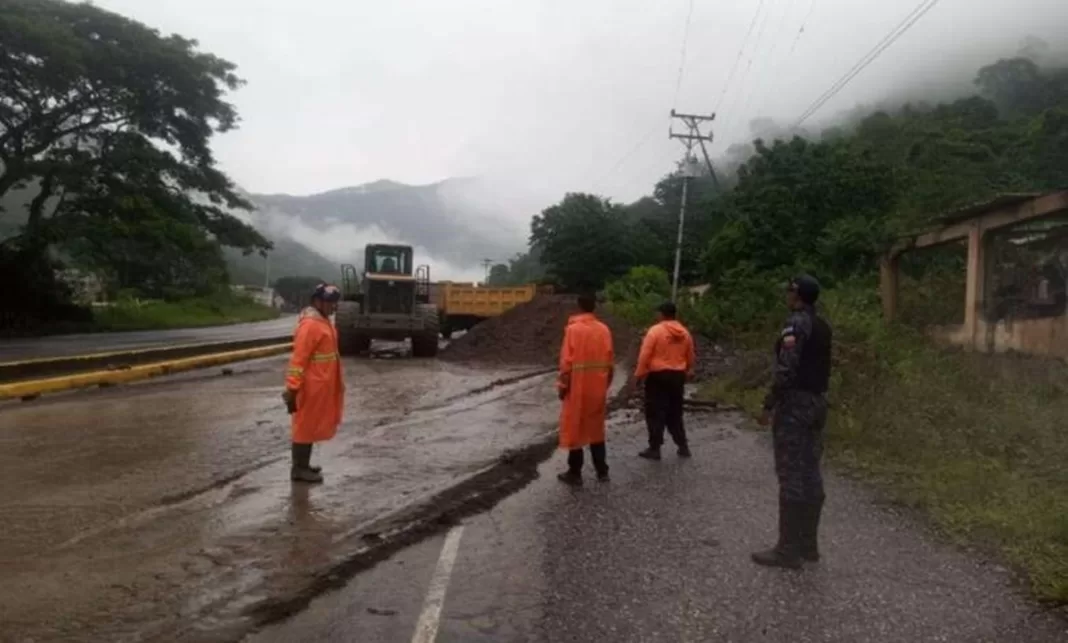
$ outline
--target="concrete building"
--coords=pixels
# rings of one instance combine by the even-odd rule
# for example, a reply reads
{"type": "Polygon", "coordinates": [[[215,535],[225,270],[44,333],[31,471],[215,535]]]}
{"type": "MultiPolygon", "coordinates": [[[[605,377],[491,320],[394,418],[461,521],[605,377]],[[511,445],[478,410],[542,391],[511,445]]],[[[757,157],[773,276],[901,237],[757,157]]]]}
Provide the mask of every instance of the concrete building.
{"type": "Polygon", "coordinates": [[[935,329],[937,339],[973,350],[988,352],[1014,351],[1027,354],[1068,358],[1068,319],[1065,278],[1068,267],[1068,190],[1043,194],[1008,194],[964,209],[943,218],[935,229],[902,240],[883,259],[881,270],[881,292],[884,315],[891,320],[898,313],[899,259],[912,250],[957,243],[967,243],[967,271],[963,324],[935,329]],[[995,239],[1005,247],[1024,248],[1027,252],[1013,252],[1015,260],[995,267],[995,239]]]}

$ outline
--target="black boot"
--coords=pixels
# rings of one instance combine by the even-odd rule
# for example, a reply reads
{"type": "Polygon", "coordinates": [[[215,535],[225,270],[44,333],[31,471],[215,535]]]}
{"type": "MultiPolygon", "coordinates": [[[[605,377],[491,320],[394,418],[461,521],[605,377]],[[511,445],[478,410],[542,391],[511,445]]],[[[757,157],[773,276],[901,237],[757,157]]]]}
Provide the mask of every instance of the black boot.
{"type": "Polygon", "coordinates": [[[558,474],[557,479],[564,483],[574,487],[582,486],[583,482],[581,473],[577,473],[569,470],[562,473],[558,474]]]}
{"type": "Polygon", "coordinates": [[[800,554],[800,528],[802,516],[800,512],[803,506],[797,503],[780,501],[779,516],[779,540],[775,547],[765,551],[753,553],[751,557],[756,564],[765,566],[797,569],[802,566],[802,560],[800,554]]]}
{"type": "Polygon", "coordinates": [[[692,458],[692,452],[687,444],[682,444],[684,445],[678,447],[677,455],[682,458],[692,458]]]}
{"type": "Polygon", "coordinates": [[[802,505],[804,510],[801,524],[800,555],[806,562],[818,562],[820,558],[818,543],[818,531],[823,501],[802,505]]]}
{"type": "Polygon", "coordinates": [[[661,460],[661,452],[659,448],[650,447],[637,454],[642,458],[657,461],[661,460]]]}
{"type": "Polygon", "coordinates": [[[310,469],[310,461],[312,446],[311,444],[302,444],[292,443],[292,457],[291,480],[299,482],[316,483],[321,483],[323,479],[322,475],[317,471],[310,469]]]}

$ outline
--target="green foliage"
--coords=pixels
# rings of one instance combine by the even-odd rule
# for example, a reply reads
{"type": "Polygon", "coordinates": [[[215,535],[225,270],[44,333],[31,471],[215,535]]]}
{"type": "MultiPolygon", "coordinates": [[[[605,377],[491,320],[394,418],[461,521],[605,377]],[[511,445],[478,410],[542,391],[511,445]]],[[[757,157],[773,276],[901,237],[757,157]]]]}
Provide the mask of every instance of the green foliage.
{"type": "Polygon", "coordinates": [[[209,143],[212,134],[233,129],[238,115],[223,95],[241,85],[231,63],[196,50],[196,42],[176,36],[163,36],[144,25],[88,4],[51,0],[0,0],[0,203],[15,190],[29,193],[18,234],[3,243],[36,257],[58,252],[78,267],[107,276],[112,289],[134,288],[148,296],[178,297],[204,294],[228,279],[219,259],[218,245],[233,246],[248,252],[267,250],[271,244],[229,211],[250,207],[216,166],[209,143]]]}
{"type": "Polygon", "coordinates": [[[508,264],[495,264],[490,269],[487,281],[487,285],[492,286],[502,286],[509,285],[510,277],[510,272],[508,264]]]}
{"type": "Polygon", "coordinates": [[[532,219],[530,243],[541,251],[541,260],[548,266],[549,273],[566,289],[575,291],[600,289],[607,281],[625,274],[633,260],[627,226],[621,207],[597,196],[586,194],[567,194],[560,203],[546,209],[532,219]]]}
{"type": "Polygon", "coordinates": [[[667,272],[655,266],[636,266],[620,279],[610,282],[605,287],[604,294],[614,314],[637,326],[648,325],[652,320],[657,307],[671,297],[671,283],[667,272]]]}
{"type": "Polygon", "coordinates": [[[125,298],[112,305],[94,311],[95,330],[107,331],[158,330],[173,328],[186,328],[261,321],[277,318],[279,311],[257,303],[245,296],[227,291],[220,291],[211,295],[172,302],[154,300],[142,301],[125,298]]]}
{"type": "Polygon", "coordinates": [[[278,279],[274,282],[273,287],[277,295],[283,299],[287,307],[292,310],[299,309],[307,305],[313,292],[318,285],[326,280],[317,277],[297,276],[286,276],[278,279]]]}

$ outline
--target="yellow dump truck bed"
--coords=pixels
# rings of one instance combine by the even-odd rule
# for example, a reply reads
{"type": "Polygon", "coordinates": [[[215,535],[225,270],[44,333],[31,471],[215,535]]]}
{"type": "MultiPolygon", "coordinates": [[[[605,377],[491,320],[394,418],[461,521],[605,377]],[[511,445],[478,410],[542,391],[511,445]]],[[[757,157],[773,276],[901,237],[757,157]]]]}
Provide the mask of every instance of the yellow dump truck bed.
{"type": "Polygon", "coordinates": [[[450,316],[467,316],[485,318],[496,316],[515,306],[532,300],[536,294],[536,286],[532,284],[504,287],[479,287],[472,284],[442,283],[440,287],[440,300],[439,307],[444,314],[450,316]]]}

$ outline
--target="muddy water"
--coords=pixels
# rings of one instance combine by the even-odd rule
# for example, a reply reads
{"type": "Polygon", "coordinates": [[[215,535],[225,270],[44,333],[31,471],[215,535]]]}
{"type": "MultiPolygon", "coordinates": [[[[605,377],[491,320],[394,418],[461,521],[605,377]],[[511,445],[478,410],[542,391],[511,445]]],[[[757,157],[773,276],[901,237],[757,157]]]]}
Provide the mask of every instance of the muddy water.
{"type": "Polygon", "coordinates": [[[278,398],[282,360],[268,360],[242,365],[232,377],[195,375],[125,388],[0,407],[0,512],[4,519],[0,539],[0,641],[106,641],[225,640],[234,615],[265,598],[292,590],[343,554],[362,525],[442,489],[551,429],[557,409],[549,376],[527,367],[489,372],[433,361],[377,359],[345,362],[348,391],[346,418],[337,439],[317,449],[314,459],[324,467],[327,484],[311,488],[288,482],[288,422],[278,398]]]}

